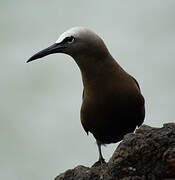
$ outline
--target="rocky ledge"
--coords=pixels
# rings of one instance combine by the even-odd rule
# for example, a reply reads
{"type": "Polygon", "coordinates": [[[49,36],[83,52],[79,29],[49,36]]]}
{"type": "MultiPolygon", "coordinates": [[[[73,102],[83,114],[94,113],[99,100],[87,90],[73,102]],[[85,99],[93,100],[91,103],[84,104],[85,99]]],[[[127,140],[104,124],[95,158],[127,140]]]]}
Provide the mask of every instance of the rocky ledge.
{"type": "Polygon", "coordinates": [[[145,125],[143,125],[133,133],[128,134],[124,137],[123,141],[119,144],[111,158],[108,163],[101,165],[93,165],[91,168],[83,166],[78,166],[73,169],[70,169],[56,177],[55,180],[175,180],[175,123],[167,123],[169,124],[164,124],[162,128],[156,128],[145,125]]]}

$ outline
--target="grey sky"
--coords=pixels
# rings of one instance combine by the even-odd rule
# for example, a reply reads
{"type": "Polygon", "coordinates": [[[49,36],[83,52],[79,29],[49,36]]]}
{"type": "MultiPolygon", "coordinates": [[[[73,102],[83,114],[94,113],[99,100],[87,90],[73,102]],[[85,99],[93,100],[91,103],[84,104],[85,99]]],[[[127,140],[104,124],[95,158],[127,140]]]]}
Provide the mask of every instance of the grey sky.
{"type": "MultiPolygon", "coordinates": [[[[0,36],[1,61],[0,80],[1,86],[0,101],[1,111],[0,140],[1,144],[0,153],[0,179],[6,180],[10,179],[19,180],[36,180],[40,179],[45,180],[52,179],[58,174],[79,164],[90,166],[97,160],[98,156],[94,138],[91,136],[87,136],[80,124],[79,111],[81,104],[82,84],[79,70],[72,58],[62,54],[51,55],[29,64],[25,64],[25,61],[36,52],[50,45],[56,41],[61,33],[73,26],[84,26],[90,28],[103,38],[109,50],[123,68],[137,79],[140,85],[146,101],[146,115],[145,124],[161,127],[163,123],[170,122],[174,122],[174,114],[175,100],[174,96],[175,88],[175,61],[175,53],[174,49],[175,45],[175,0],[155,0],[141,1],[135,0],[91,1],[64,1],[54,0],[50,2],[38,0],[25,1],[17,0],[11,1],[7,0],[1,2],[0,11],[0,15],[1,31],[0,36]]],[[[104,158],[109,159],[117,144],[113,144],[103,148],[104,158]]]]}

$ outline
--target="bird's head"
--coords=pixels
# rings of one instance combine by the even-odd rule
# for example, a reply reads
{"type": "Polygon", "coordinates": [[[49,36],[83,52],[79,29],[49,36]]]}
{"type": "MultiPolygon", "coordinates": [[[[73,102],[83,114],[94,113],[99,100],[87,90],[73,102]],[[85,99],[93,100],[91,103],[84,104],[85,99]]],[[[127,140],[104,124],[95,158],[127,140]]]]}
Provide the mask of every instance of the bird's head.
{"type": "Polygon", "coordinates": [[[91,57],[98,57],[103,56],[108,53],[108,51],[102,39],[96,34],[92,31],[86,28],[80,27],[75,27],[73,28],[72,28],[60,35],[60,36],[56,42],[52,45],[45,49],[40,51],[34,55],[30,58],[29,58],[27,62],[28,62],[41,58],[50,54],[59,53],[63,53],[67,54],[71,56],[75,59],[81,57],[86,57],[84,56],[91,57]]]}

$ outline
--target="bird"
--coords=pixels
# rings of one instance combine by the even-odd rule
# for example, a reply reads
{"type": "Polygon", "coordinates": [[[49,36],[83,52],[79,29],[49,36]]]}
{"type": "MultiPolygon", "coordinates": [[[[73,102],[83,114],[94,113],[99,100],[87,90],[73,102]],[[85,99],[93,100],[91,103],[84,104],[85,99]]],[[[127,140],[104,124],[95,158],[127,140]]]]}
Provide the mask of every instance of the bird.
{"type": "Polygon", "coordinates": [[[97,162],[101,164],[105,163],[100,146],[121,141],[126,134],[134,132],[137,127],[141,126],[144,121],[145,115],[145,100],[141,92],[140,86],[135,78],[125,71],[113,57],[110,53],[102,38],[90,29],[83,27],[74,27],[61,34],[56,42],[47,48],[38,52],[28,59],[27,63],[51,54],[60,53],[66,54],[72,57],[80,69],[82,79],[83,87],[82,103],[80,111],[80,118],[82,126],[87,134],[92,133],[96,141],[98,149],[99,158],[97,162]]]}

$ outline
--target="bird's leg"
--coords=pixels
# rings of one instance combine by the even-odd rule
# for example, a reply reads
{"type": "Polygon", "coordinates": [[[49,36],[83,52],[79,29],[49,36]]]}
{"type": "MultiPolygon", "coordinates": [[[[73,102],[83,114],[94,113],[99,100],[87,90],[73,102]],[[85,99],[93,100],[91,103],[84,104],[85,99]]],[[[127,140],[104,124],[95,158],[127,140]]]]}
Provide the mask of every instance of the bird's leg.
{"type": "Polygon", "coordinates": [[[102,155],[101,148],[102,143],[100,141],[96,140],[98,148],[99,154],[99,160],[95,163],[94,164],[92,167],[94,167],[101,166],[106,164],[105,160],[102,155]]]}
{"type": "Polygon", "coordinates": [[[98,148],[99,154],[99,161],[97,161],[101,163],[101,164],[105,163],[105,159],[103,157],[101,150],[101,142],[97,140],[96,140],[98,148]]]}

